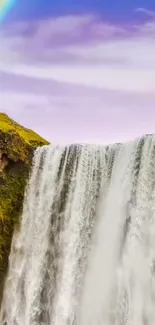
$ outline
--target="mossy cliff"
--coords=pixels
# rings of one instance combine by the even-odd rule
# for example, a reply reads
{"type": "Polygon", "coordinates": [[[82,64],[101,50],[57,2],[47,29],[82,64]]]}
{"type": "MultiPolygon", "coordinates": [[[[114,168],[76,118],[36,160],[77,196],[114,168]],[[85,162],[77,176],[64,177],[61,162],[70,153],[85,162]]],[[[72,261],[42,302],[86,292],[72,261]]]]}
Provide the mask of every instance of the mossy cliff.
{"type": "Polygon", "coordinates": [[[6,273],[8,264],[8,259],[14,227],[18,224],[21,213],[25,186],[29,175],[34,150],[39,146],[48,144],[48,142],[32,131],[21,126],[8,117],[6,114],[0,113],[0,302],[3,289],[4,277],[6,273]]]}

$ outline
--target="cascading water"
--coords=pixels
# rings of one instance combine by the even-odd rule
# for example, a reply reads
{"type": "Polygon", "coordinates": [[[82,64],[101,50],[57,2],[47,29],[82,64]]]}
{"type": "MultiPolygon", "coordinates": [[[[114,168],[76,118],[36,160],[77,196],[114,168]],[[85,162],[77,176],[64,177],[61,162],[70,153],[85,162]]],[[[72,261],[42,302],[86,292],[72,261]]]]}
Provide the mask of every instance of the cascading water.
{"type": "Polygon", "coordinates": [[[155,136],[145,136],[144,138],[122,145],[115,145],[106,147],[86,145],[73,145],[65,147],[57,146],[42,147],[35,152],[31,177],[25,195],[24,205],[20,232],[15,232],[13,239],[8,274],[6,281],[0,315],[0,325],[154,325],[155,321],[155,136]]]}

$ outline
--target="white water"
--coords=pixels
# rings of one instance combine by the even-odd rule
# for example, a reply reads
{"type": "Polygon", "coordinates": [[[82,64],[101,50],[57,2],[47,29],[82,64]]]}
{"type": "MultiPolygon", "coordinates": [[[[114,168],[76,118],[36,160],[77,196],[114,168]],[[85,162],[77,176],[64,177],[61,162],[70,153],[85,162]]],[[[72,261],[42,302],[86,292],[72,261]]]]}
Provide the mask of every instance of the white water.
{"type": "Polygon", "coordinates": [[[20,232],[14,234],[10,259],[10,263],[0,315],[0,325],[154,325],[155,319],[155,136],[146,136],[145,138],[123,145],[107,147],[80,145],[64,147],[44,147],[36,151],[34,159],[32,173],[25,196],[21,228],[20,232]]]}

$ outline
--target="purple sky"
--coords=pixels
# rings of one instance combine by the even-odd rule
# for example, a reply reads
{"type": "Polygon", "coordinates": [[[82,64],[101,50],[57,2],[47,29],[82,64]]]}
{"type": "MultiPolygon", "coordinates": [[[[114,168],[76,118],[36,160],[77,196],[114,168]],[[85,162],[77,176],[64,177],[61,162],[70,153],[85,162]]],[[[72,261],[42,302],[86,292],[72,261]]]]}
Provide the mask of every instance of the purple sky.
{"type": "Polygon", "coordinates": [[[13,22],[0,27],[0,110],[9,114],[12,118],[28,127],[33,129],[52,142],[86,142],[101,143],[125,141],[146,133],[155,133],[155,12],[142,11],[149,19],[142,24],[129,24],[125,26],[105,22],[103,18],[90,14],[63,16],[37,20],[18,22],[13,22]]]}

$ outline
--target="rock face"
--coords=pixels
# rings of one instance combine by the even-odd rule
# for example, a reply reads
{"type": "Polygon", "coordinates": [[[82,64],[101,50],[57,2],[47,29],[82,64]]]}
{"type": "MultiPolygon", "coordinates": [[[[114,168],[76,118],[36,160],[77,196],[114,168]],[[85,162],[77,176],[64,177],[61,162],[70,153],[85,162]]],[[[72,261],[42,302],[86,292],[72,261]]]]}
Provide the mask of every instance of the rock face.
{"type": "Polygon", "coordinates": [[[7,271],[8,262],[8,258],[10,251],[11,243],[14,227],[19,225],[20,217],[22,210],[22,206],[25,187],[29,174],[34,150],[39,146],[48,144],[48,142],[32,131],[21,126],[8,117],[6,114],[0,113],[0,303],[2,294],[5,275],[7,271]]]}

